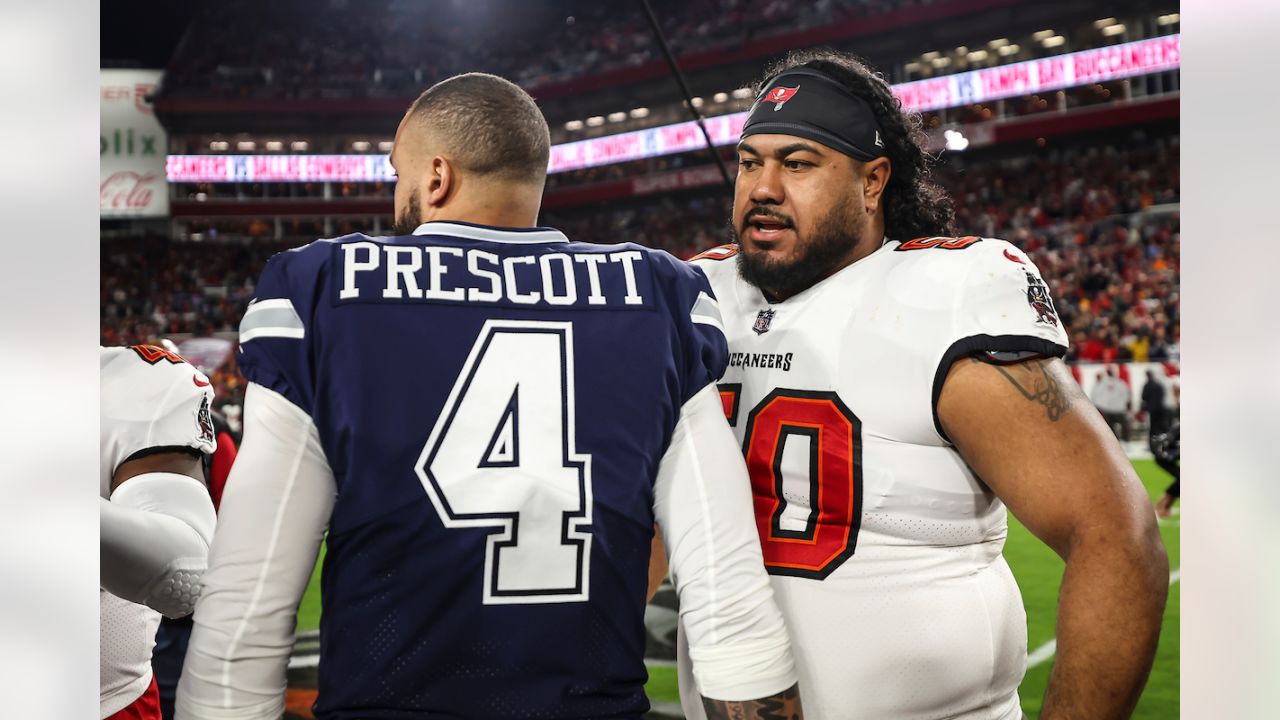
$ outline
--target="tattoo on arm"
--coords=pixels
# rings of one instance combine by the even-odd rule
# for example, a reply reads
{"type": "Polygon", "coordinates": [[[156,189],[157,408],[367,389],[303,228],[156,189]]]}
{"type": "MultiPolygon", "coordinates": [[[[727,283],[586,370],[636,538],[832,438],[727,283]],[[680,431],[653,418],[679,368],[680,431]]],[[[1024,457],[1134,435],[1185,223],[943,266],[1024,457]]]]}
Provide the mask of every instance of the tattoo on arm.
{"type": "Polygon", "coordinates": [[[985,360],[983,355],[971,356],[972,362],[989,365],[999,372],[1027,399],[1038,403],[1046,409],[1049,420],[1054,423],[1063,417],[1071,404],[1069,389],[1063,388],[1057,379],[1048,372],[1050,359],[1043,359],[1008,365],[1003,365],[985,360]]]}
{"type": "Polygon", "coordinates": [[[703,698],[702,702],[708,720],[803,720],[800,700],[797,684],[768,698],[745,701],[725,701],[703,698]]]}

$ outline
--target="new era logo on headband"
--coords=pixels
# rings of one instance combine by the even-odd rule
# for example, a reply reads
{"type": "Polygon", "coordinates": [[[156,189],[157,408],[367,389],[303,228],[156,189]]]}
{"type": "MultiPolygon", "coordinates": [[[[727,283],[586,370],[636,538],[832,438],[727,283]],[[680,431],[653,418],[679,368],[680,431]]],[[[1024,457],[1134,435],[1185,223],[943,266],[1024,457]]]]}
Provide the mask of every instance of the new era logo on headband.
{"type": "Polygon", "coordinates": [[[774,112],[781,110],[784,104],[792,98],[796,94],[799,89],[799,84],[796,87],[790,88],[779,86],[771,90],[762,100],[768,102],[775,103],[774,112]]]}

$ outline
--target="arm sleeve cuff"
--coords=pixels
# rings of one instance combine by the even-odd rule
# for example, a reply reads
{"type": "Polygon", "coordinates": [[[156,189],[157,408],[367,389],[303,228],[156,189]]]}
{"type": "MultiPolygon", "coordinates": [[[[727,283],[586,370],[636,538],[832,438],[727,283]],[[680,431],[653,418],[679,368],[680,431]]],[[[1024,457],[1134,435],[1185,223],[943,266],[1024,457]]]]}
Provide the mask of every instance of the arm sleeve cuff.
{"type": "Polygon", "coordinates": [[[779,693],[797,683],[797,675],[789,647],[789,640],[785,633],[779,633],[774,637],[728,645],[704,648],[690,648],[693,671],[701,695],[710,699],[728,701],[744,701],[768,697],[779,693]]]}

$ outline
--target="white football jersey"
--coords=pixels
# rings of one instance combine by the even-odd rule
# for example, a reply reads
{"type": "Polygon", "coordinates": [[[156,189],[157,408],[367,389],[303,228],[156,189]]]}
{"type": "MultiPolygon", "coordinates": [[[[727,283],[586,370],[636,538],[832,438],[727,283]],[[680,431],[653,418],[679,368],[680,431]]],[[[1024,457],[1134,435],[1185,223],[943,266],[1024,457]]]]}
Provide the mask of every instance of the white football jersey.
{"type": "MultiPolygon", "coordinates": [[[[979,351],[1029,351],[1060,357],[1068,342],[1038,270],[1024,253],[1002,240],[969,237],[887,241],[879,250],[783,302],[772,303],[737,274],[736,245],[712,250],[695,260],[708,276],[719,301],[731,358],[720,388],[727,415],[743,447],[751,473],[757,525],[776,596],[791,633],[805,713],[812,720],[965,718],[1000,720],[1021,718],[1017,691],[1026,663],[1026,617],[1017,585],[1001,553],[1008,530],[1004,505],[970,469],[946,438],[936,417],[936,403],[950,365],[979,351]]],[[[682,693],[688,718],[704,717],[695,693],[682,693]]],[[[681,686],[695,687],[682,647],[681,686]]]]}
{"type": "MultiPolygon", "coordinates": [[[[209,455],[216,448],[210,408],[214,393],[207,377],[176,355],[154,346],[100,348],[101,417],[100,434],[100,496],[109,499],[111,480],[117,468],[125,461],[165,450],[192,449],[209,455]]],[[[161,614],[145,606],[121,599],[100,588],[100,715],[105,718],[129,705],[143,693],[151,681],[151,655],[161,614]]]]}

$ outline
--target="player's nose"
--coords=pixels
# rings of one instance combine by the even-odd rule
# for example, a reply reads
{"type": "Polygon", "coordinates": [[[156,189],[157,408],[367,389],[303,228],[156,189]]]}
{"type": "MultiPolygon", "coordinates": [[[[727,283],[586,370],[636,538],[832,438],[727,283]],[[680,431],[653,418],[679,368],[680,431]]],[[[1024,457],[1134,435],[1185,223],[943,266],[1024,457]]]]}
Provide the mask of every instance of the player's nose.
{"type": "Polygon", "coordinates": [[[754,176],[749,191],[749,199],[755,204],[779,204],[784,200],[785,195],[781,180],[780,165],[766,162],[754,176]]]}

